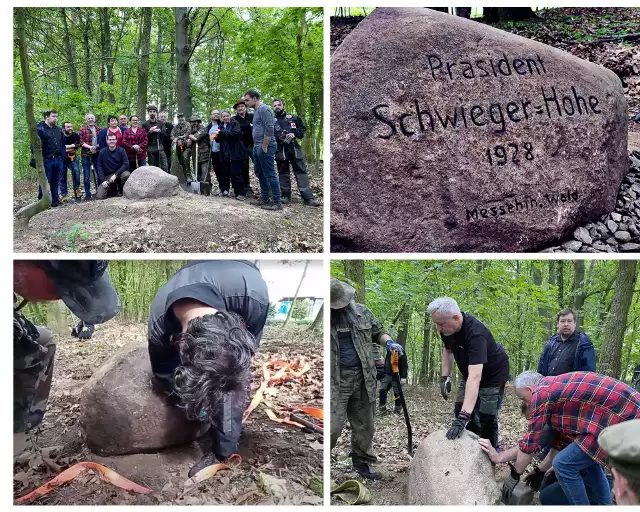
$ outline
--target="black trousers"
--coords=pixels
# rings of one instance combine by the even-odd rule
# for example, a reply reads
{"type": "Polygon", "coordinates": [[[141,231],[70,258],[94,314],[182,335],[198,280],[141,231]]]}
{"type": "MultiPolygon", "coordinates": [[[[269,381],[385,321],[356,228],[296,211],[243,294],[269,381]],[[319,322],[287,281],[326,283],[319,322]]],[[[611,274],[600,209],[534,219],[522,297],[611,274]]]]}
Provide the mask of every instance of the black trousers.
{"type": "Polygon", "coordinates": [[[228,192],[230,188],[230,168],[224,165],[222,158],[221,152],[211,152],[211,164],[215,173],[217,179],[220,192],[228,192]]]}
{"type": "Polygon", "coordinates": [[[250,173],[249,158],[238,161],[240,167],[243,181],[245,189],[245,195],[252,195],[253,193],[250,182],[250,173]]]}
{"type": "MultiPolygon", "coordinates": [[[[307,169],[302,152],[299,148],[292,148],[284,153],[285,159],[277,162],[278,166],[278,170],[281,192],[282,197],[291,198],[291,185],[290,168],[292,167],[294,172],[299,192],[303,200],[309,200],[314,199],[314,195],[310,189],[307,169]]],[[[277,149],[277,157],[284,152],[280,149],[277,149]]]]}

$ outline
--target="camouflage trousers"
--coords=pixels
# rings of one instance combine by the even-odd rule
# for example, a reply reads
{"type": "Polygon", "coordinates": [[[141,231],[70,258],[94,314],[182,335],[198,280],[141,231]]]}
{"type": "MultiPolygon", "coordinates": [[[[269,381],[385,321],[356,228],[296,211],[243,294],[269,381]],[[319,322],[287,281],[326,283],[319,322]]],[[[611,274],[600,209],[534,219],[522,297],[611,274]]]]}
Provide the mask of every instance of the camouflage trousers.
{"type": "Polygon", "coordinates": [[[379,396],[379,400],[380,408],[386,408],[387,399],[389,390],[393,387],[395,403],[396,408],[402,408],[402,401],[400,397],[400,393],[399,386],[398,382],[393,379],[393,375],[385,374],[384,378],[380,381],[379,396]]]}
{"type": "MultiPolygon", "coordinates": [[[[492,387],[480,388],[474,409],[471,419],[466,428],[470,431],[474,432],[482,438],[489,439],[492,445],[497,449],[499,438],[499,427],[498,420],[504,396],[504,385],[497,387],[492,387]]],[[[462,408],[464,400],[466,384],[464,377],[460,382],[455,399],[454,416],[458,415],[462,408]]]]}
{"type": "Polygon", "coordinates": [[[331,450],[335,447],[347,419],[350,423],[351,429],[351,455],[353,462],[376,462],[377,458],[372,452],[372,443],[374,432],[374,422],[375,402],[370,401],[366,388],[364,376],[361,368],[353,369],[340,368],[340,376],[339,389],[331,389],[331,450]]]}
{"type": "Polygon", "coordinates": [[[14,388],[14,433],[27,431],[37,426],[42,422],[50,392],[56,346],[53,341],[51,332],[44,328],[33,325],[17,308],[14,296],[14,358],[13,382],[14,388]]]}

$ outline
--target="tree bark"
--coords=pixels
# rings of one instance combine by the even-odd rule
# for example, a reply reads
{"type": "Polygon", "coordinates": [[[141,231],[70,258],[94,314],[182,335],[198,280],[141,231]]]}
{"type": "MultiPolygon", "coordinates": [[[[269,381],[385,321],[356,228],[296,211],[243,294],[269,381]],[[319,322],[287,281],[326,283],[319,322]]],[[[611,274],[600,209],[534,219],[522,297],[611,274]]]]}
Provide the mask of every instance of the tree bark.
{"type": "Polygon", "coordinates": [[[411,315],[412,309],[409,304],[405,303],[399,316],[398,323],[398,333],[397,337],[395,341],[399,344],[404,348],[406,344],[409,327],[409,323],[411,315]]]}
{"type": "Polygon", "coordinates": [[[355,301],[363,305],[365,302],[365,287],[364,264],[364,260],[344,260],[344,266],[345,276],[354,284],[355,290],[355,301]]]}
{"type": "Polygon", "coordinates": [[[558,303],[561,310],[566,307],[564,300],[564,261],[558,259],[556,269],[557,267],[557,273],[558,295],[558,303]]]}
{"type": "Polygon", "coordinates": [[[141,56],[138,71],[137,111],[138,118],[143,120],[146,110],[149,73],[149,63],[150,43],[152,8],[148,7],[143,7],[142,26],[140,45],[141,56]]]}
{"type": "Polygon", "coordinates": [[[471,18],[471,14],[472,8],[470,7],[457,7],[456,6],[455,11],[456,16],[465,18],[469,19],[471,18]]]}
{"type": "Polygon", "coordinates": [[[603,347],[600,354],[598,369],[600,373],[619,379],[621,368],[621,354],[627,323],[627,319],[636,280],[636,260],[619,260],[618,269],[611,309],[605,329],[603,347]]]}
{"type": "MultiPolygon", "coordinates": [[[[76,53],[75,38],[70,37],[67,20],[66,8],[62,7],[59,12],[63,26],[63,35],[66,53],[67,55],[71,88],[78,89],[78,78],[76,66],[76,53]]],[[[72,14],[73,16],[74,9],[72,7],[72,14]]]]}
{"type": "Polygon", "coordinates": [[[309,263],[309,260],[306,260],[302,276],[301,277],[294,296],[292,304],[289,310],[286,318],[283,324],[283,328],[286,326],[292,314],[297,298],[299,291],[306,274],[309,263]]]}
{"type": "Polygon", "coordinates": [[[160,91],[160,104],[159,106],[160,110],[168,110],[168,84],[170,82],[163,79],[162,69],[163,33],[163,28],[159,17],[157,27],[157,33],[158,33],[156,49],[156,58],[157,66],[156,70],[157,80],[160,91]]]}
{"type": "Polygon", "coordinates": [[[573,308],[577,315],[576,322],[576,328],[580,329],[583,322],[583,311],[586,293],[584,289],[585,283],[585,264],[584,260],[574,260],[574,272],[573,293],[574,297],[573,308]]]}
{"type": "Polygon", "coordinates": [[[190,83],[189,54],[190,50],[189,45],[190,20],[189,15],[188,8],[182,7],[175,7],[176,33],[176,73],[178,110],[183,113],[188,120],[192,113],[192,100],[190,83]]]}
{"type": "Polygon", "coordinates": [[[109,7],[101,7],[100,10],[102,33],[102,41],[103,45],[102,50],[102,56],[106,72],[106,82],[110,87],[106,97],[108,102],[115,105],[115,97],[113,91],[114,80],[113,67],[113,62],[111,48],[110,21],[109,7]]]}
{"type": "Polygon", "coordinates": [[[429,361],[430,347],[431,319],[426,307],[424,313],[423,336],[423,341],[421,363],[419,375],[419,383],[422,385],[427,385],[429,378],[429,361]]]}
{"type": "Polygon", "coordinates": [[[310,324],[309,330],[320,330],[323,325],[324,307],[324,303],[323,303],[314,320],[311,325],[310,324]]]}
{"type": "Polygon", "coordinates": [[[92,67],[90,62],[91,54],[90,42],[91,24],[91,12],[90,8],[86,8],[86,18],[83,24],[83,36],[85,68],[85,88],[89,96],[92,96],[93,92],[92,88],[91,71],[92,67]]]}
{"type": "Polygon", "coordinates": [[[42,143],[36,132],[36,124],[34,112],[33,88],[29,66],[28,53],[26,45],[25,22],[27,8],[17,7],[14,10],[16,18],[16,37],[15,44],[18,48],[25,93],[25,108],[30,142],[33,146],[37,171],[38,182],[42,189],[43,194],[41,199],[24,207],[18,211],[15,217],[16,221],[15,225],[17,229],[23,229],[27,227],[30,219],[38,213],[50,207],[51,203],[51,191],[45,173],[42,155],[42,143]]]}
{"type": "MultiPolygon", "coordinates": [[[[545,317],[544,325],[545,333],[547,339],[553,335],[555,329],[554,318],[554,312],[547,310],[547,317],[545,317]]],[[[552,260],[548,260],[548,284],[551,286],[555,286],[557,283],[556,265],[556,261],[552,260]]]]}

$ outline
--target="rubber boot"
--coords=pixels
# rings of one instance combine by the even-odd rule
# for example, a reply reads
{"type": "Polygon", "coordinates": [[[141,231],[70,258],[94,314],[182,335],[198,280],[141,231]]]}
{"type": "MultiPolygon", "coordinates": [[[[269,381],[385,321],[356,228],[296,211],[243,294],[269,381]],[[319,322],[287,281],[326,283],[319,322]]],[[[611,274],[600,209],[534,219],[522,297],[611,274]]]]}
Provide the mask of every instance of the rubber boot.
{"type": "Polygon", "coordinates": [[[285,205],[290,203],[291,201],[290,197],[286,196],[281,196],[281,204],[285,205]]]}

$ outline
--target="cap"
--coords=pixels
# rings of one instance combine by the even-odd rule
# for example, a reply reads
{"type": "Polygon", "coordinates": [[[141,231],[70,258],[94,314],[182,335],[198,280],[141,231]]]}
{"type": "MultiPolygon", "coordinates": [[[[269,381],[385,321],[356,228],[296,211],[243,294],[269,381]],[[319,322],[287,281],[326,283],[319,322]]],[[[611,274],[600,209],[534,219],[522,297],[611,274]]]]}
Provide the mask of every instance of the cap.
{"type": "Polygon", "coordinates": [[[232,108],[236,110],[237,110],[237,106],[241,104],[246,106],[246,105],[243,99],[240,100],[234,104],[232,108]]]}
{"type": "Polygon", "coordinates": [[[89,324],[96,324],[103,323],[111,319],[119,312],[120,302],[117,294],[106,271],[109,262],[102,260],[65,260],[61,261],[51,260],[33,261],[45,271],[49,278],[53,281],[56,291],[67,307],[79,318],[89,324]]]}
{"type": "Polygon", "coordinates": [[[330,309],[341,309],[347,306],[353,298],[355,294],[355,288],[333,277],[331,278],[330,293],[330,309]]]}
{"type": "Polygon", "coordinates": [[[177,115],[178,119],[180,117],[184,117],[184,113],[178,113],[177,115]]]}
{"type": "Polygon", "coordinates": [[[147,106],[147,111],[151,111],[153,110],[157,112],[158,110],[157,106],[151,104],[147,106]]]}
{"type": "Polygon", "coordinates": [[[598,437],[598,442],[601,448],[606,452],[609,457],[610,464],[614,467],[628,474],[640,477],[640,419],[635,419],[607,427],[602,431],[598,437]]]}
{"type": "Polygon", "coordinates": [[[202,121],[200,116],[196,115],[192,115],[190,118],[190,122],[198,121],[202,121]]]}

